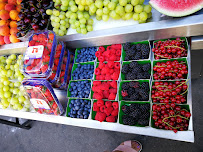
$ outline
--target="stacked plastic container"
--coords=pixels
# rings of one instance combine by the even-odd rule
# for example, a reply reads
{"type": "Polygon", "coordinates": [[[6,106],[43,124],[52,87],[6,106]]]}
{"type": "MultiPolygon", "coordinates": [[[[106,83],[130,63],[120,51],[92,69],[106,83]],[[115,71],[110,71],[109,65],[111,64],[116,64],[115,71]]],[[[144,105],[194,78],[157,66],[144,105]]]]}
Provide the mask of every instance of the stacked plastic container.
{"type": "Polygon", "coordinates": [[[68,74],[68,70],[70,61],[70,54],[68,50],[66,50],[64,43],[57,40],[54,32],[50,31],[43,31],[45,32],[35,33],[30,36],[27,50],[24,55],[23,62],[23,73],[30,79],[24,79],[23,84],[26,89],[29,96],[30,96],[30,100],[35,110],[39,113],[47,114],[62,115],[64,112],[63,108],[61,104],[58,100],[53,90],[52,86],[59,88],[66,89],[66,87],[62,87],[64,82],[66,81],[64,77],[68,74]],[[63,79],[63,81],[60,80],[63,79]]]}

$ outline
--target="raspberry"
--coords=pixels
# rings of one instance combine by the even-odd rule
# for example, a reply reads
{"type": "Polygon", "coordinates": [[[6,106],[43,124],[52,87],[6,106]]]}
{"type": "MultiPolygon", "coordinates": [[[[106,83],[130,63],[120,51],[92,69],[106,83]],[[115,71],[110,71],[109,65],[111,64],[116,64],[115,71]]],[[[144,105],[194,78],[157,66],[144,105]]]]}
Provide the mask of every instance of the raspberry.
{"type": "Polygon", "coordinates": [[[112,107],[112,102],[110,101],[106,101],[105,104],[106,107],[112,107]]]}
{"type": "Polygon", "coordinates": [[[114,116],[108,116],[107,118],[106,116],[106,121],[109,122],[115,122],[116,120],[114,116]]]}
{"type": "Polygon", "coordinates": [[[114,109],[118,109],[119,107],[118,102],[113,102],[112,105],[114,109]]]}
{"type": "Polygon", "coordinates": [[[103,112],[104,112],[104,111],[106,108],[105,104],[104,106],[103,104],[100,108],[100,111],[103,112]]]}
{"type": "Polygon", "coordinates": [[[98,100],[97,102],[97,106],[100,107],[100,106],[104,105],[104,101],[102,100],[98,100]]]}
{"type": "Polygon", "coordinates": [[[117,89],[113,88],[111,88],[110,90],[109,88],[109,93],[115,93],[116,94],[117,93],[117,89]]]}
{"type": "Polygon", "coordinates": [[[98,107],[96,101],[93,105],[93,111],[100,111],[100,108],[98,107]]]}
{"type": "Polygon", "coordinates": [[[97,112],[95,118],[95,120],[97,120],[101,122],[105,120],[106,118],[106,114],[101,112],[97,112]]]}
{"type": "Polygon", "coordinates": [[[107,107],[104,111],[104,112],[108,117],[114,109],[112,108],[114,107],[107,107]]]}
{"type": "Polygon", "coordinates": [[[105,65],[105,63],[100,62],[98,68],[102,69],[105,65]]]}
{"type": "Polygon", "coordinates": [[[99,56],[98,58],[99,62],[104,62],[105,60],[103,56],[99,56]]]}
{"type": "Polygon", "coordinates": [[[116,69],[120,69],[120,62],[116,62],[115,61],[114,66],[116,69]]]}
{"type": "Polygon", "coordinates": [[[102,90],[106,90],[105,84],[103,82],[100,86],[99,84],[99,88],[102,90]]]}
{"type": "Polygon", "coordinates": [[[119,61],[121,59],[119,58],[121,57],[117,56],[115,61],[119,61]]]}
{"type": "Polygon", "coordinates": [[[105,80],[105,76],[104,75],[100,75],[100,80],[105,80]]]}
{"type": "Polygon", "coordinates": [[[116,61],[116,55],[112,54],[114,55],[112,55],[109,57],[109,61],[116,61]]]}
{"type": "Polygon", "coordinates": [[[111,54],[116,54],[116,49],[111,48],[113,49],[111,49],[111,54]]]}
{"type": "Polygon", "coordinates": [[[106,57],[109,58],[111,56],[111,52],[110,51],[106,51],[102,54],[106,57]]]}
{"type": "Polygon", "coordinates": [[[106,49],[102,46],[100,46],[99,49],[99,51],[104,52],[105,50],[106,49]]]}
{"type": "Polygon", "coordinates": [[[105,67],[101,70],[101,74],[105,74],[110,72],[109,71],[110,69],[106,67],[105,67]]]}
{"type": "Polygon", "coordinates": [[[93,81],[93,86],[96,86],[101,84],[101,81],[93,81]]]}
{"type": "Polygon", "coordinates": [[[118,109],[116,109],[112,111],[111,115],[113,116],[117,116],[118,114],[118,109]]]}
{"type": "Polygon", "coordinates": [[[116,96],[116,94],[112,93],[111,92],[108,98],[108,100],[115,100],[116,96]]]}
{"type": "Polygon", "coordinates": [[[98,100],[99,100],[103,98],[103,94],[99,93],[94,93],[94,98],[98,100]]]}
{"type": "Polygon", "coordinates": [[[111,75],[111,78],[114,80],[118,80],[119,76],[119,74],[115,72],[111,75]]]}
{"type": "Polygon", "coordinates": [[[105,85],[105,90],[109,90],[110,86],[111,85],[107,82],[103,82],[104,87],[105,85]]]}
{"type": "Polygon", "coordinates": [[[99,68],[96,68],[95,71],[95,75],[100,75],[101,72],[99,68]]]}
{"type": "Polygon", "coordinates": [[[106,80],[111,80],[111,75],[110,74],[106,74],[105,79],[106,80]]]}
{"type": "Polygon", "coordinates": [[[102,52],[101,51],[97,51],[95,54],[95,55],[98,59],[102,54],[102,52]]]}
{"type": "Polygon", "coordinates": [[[119,74],[120,74],[120,69],[116,69],[115,67],[114,72],[115,72],[119,74]]]}
{"type": "Polygon", "coordinates": [[[111,46],[107,46],[106,50],[109,51],[111,51],[112,47],[111,49],[111,46]]]}
{"type": "Polygon", "coordinates": [[[121,55],[121,50],[119,49],[120,50],[116,50],[116,55],[120,57],[121,55]]]}
{"type": "Polygon", "coordinates": [[[103,93],[104,98],[108,98],[109,96],[109,91],[108,90],[104,90],[103,93]]]}
{"type": "Polygon", "coordinates": [[[108,61],[107,65],[108,65],[109,68],[113,68],[114,66],[114,62],[112,61],[108,61]]]}
{"type": "Polygon", "coordinates": [[[112,81],[111,83],[110,81],[110,84],[112,87],[117,89],[117,82],[116,81],[112,81]]]}
{"type": "Polygon", "coordinates": [[[110,74],[114,73],[114,69],[110,69],[109,72],[110,74]]]}

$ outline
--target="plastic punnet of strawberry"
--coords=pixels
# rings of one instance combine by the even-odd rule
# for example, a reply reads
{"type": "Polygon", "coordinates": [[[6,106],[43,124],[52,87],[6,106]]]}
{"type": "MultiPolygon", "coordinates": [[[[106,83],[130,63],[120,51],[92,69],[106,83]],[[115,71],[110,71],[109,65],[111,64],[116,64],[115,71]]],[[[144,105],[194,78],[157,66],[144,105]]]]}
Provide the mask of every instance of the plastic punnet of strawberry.
{"type": "Polygon", "coordinates": [[[23,71],[25,74],[26,75],[32,77],[47,77],[49,76],[51,71],[51,67],[53,66],[54,60],[53,62],[55,52],[56,44],[56,38],[55,34],[51,31],[46,31],[44,32],[38,33],[34,33],[29,39],[28,47],[24,55],[23,62],[23,71]]]}
{"type": "MultiPolygon", "coordinates": [[[[26,89],[26,91],[30,98],[31,103],[36,111],[39,113],[48,114],[60,115],[61,114],[60,103],[57,102],[55,97],[54,96],[53,92],[45,85],[44,85],[42,81],[41,82],[39,81],[35,83],[34,81],[24,81],[23,84],[26,89]],[[43,84],[40,84],[41,83],[43,84]]],[[[47,80],[46,82],[48,83],[47,80]]]]}
{"type": "Polygon", "coordinates": [[[55,54],[54,59],[54,64],[52,68],[52,71],[49,78],[48,79],[49,82],[53,84],[56,83],[59,78],[60,72],[61,72],[63,63],[66,57],[64,56],[67,56],[67,52],[65,50],[64,43],[62,42],[58,42],[58,45],[57,45],[55,54]]]}

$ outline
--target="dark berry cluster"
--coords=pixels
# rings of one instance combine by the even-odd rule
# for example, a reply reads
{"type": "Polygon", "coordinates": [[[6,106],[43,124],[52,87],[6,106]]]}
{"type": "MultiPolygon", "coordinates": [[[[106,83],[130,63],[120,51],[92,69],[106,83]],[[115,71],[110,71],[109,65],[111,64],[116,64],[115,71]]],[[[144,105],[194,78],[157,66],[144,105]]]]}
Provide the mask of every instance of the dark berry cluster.
{"type": "Polygon", "coordinates": [[[133,81],[129,82],[124,82],[122,85],[122,89],[121,94],[123,98],[123,100],[132,101],[148,101],[149,99],[149,83],[147,82],[143,82],[140,86],[139,82],[133,81]]]}
{"type": "Polygon", "coordinates": [[[148,59],[149,57],[150,47],[149,49],[149,44],[135,44],[128,43],[124,44],[123,48],[124,48],[126,55],[124,60],[126,61],[133,60],[148,59]]]}
{"type": "Polygon", "coordinates": [[[152,64],[148,63],[142,65],[137,63],[139,62],[136,61],[134,61],[129,64],[127,64],[123,65],[121,73],[122,72],[124,75],[125,73],[125,80],[129,80],[142,79],[150,79],[151,73],[150,75],[149,70],[151,69],[151,65],[152,64]]]}
{"type": "Polygon", "coordinates": [[[94,71],[94,65],[88,64],[80,65],[82,64],[77,64],[77,68],[74,70],[72,74],[73,80],[86,79],[92,79],[94,71]]]}
{"type": "Polygon", "coordinates": [[[91,102],[90,100],[76,99],[74,101],[74,99],[70,101],[69,108],[71,108],[69,114],[68,112],[68,116],[72,117],[70,118],[75,118],[88,119],[90,113],[91,107],[91,102]]]}
{"type": "Polygon", "coordinates": [[[127,105],[123,105],[122,107],[122,111],[123,111],[125,115],[122,116],[123,124],[126,125],[132,125],[130,126],[136,125],[147,126],[149,125],[150,111],[150,104],[148,103],[142,104],[134,103],[129,106],[127,105]]]}
{"type": "Polygon", "coordinates": [[[86,80],[84,81],[72,81],[70,84],[70,86],[69,91],[71,95],[69,97],[85,98],[88,98],[90,93],[91,87],[91,81],[86,80]]]}
{"type": "Polygon", "coordinates": [[[76,61],[75,59],[76,63],[82,62],[85,62],[92,61],[96,59],[95,52],[97,51],[97,47],[89,47],[87,48],[83,48],[79,50],[77,50],[78,55],[77,56],[76,61]]]}

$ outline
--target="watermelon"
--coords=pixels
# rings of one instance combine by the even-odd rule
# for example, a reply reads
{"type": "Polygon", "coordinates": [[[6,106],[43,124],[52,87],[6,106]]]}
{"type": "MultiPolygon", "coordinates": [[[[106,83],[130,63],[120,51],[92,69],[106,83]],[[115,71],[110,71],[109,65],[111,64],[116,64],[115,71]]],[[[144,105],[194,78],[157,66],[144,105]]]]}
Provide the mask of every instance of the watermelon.
{"type": "Polygon", "coordinates": [[[186,16],[196,12],[202,9],[203,7],[203,0],[150,0],[150,5],[155,8],[155,9],[163,14],[174,17],[177,17],[186,16]]]}

